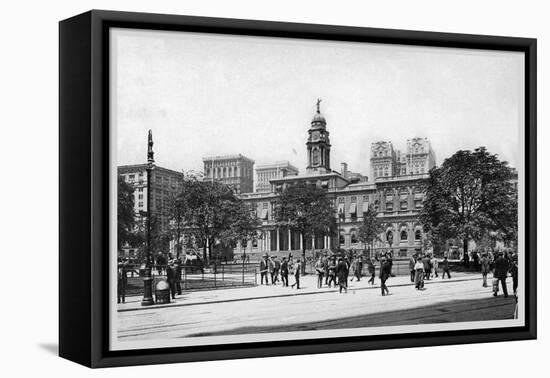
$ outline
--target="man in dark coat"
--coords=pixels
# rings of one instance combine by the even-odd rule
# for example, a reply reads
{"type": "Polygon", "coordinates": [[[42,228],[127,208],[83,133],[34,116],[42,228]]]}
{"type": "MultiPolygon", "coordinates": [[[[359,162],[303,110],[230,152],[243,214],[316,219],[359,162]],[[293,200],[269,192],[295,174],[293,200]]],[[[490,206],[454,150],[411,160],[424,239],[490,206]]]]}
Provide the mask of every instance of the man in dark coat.
{"type": "MultiPolygon", "coordinates": [[[[508,297],[507,287],[506,282],[507,275],[510,267],[507,259],[504,258],[502,253],[499,254],[494,264],[494,278],[498,280],[501,284],[503,292],[505,298],[508,297]]],[[[493,294],[496,297],[498,294],[498,283],[496,289],[493,294]]]]}
{"type": "Polygon", "coordinates": [[[328,280],[327,284],[329,288],[333,286],[332,285],[333,283],[335,287],[336,285],[336,264],[335,257],[332,257],[328,266],[328,280]]]}
{"type": "Polygon", "coordinates": [[[445,275],[446,273],[449,279],[451,278],[450,273],[450,265],[447,256],[444,256],[444,258],[442,262],[441,261],[442,272],[443,270],[442,279],[446,278],[445,277],[445,275]]]}
{"type": "Polygon", "coordinates": [[[287,257],[283,257],[280,268],[280,271],[282,284],[284,287],[288,287],[288,277],[289,271],[288,266],[288,262],[286,258],[287,257]]]}
{"type": "Polygon", "coordinates": [[[125,303],[126,290],[128,279],[127,275],[128,269],[128,263],[127,259],[124,259],[124,260],[118,263],[118,298],[117,303],[125,303]]]}
{"type": "Polygon", "coordinates": [[[383,296],[390,293],[385,283],[390,276],[391,274],[391,266],[387,259],[384,257],[381,261],[380,269],[380,273],[379,275],[381,282],[381,291],[383,296]]]}
{"type": "Polygon", "coordinates": [[[338,259],[338,263],[336,266],[336,275],[338,276],[339,292],[342,293],[343,288],[347,294],[347,283],[348,271],[349,267],[347,263],[341,258],[338,259]]]}
{"type": "Polygon", "coordinates": [[[272,283],[274,284],[279,281],[279,277],[278,279],[281,264],[278,259],[277,256],[272,256],[273,267],[273,271],[271,277],[272,283]]]}
{"type": "Polygon", "coordinates": [[[300,289],[300,279],[301,273],[302,263],[300,258],[298,258],[296,263],[294,265],[294,273],[295,281],[293,285],[290,286],[293,288],[296,286],[296,289],[300,289]]]}
{"type": "Polygon", "coordinates": [[[371,283],[371,285],[374,285],[375,275],[375,267],[373,259],[369,258],[367,258],[367,267],[368,271],[371,276],[369,280],[368,279],[368,283],[371,283]]]}
{"type": "Polygon", "coordinates": [[[167,281],[169,285],[172,299],[175,299],[176,291],[177,291],[176,286],[176,271],[173,260],[170,260],[167,265],[166,272],[167,281]]]}
{"type": "Polygon", "coordinates": [[[269,268],[268,256],[266,253],[260,261],[260,265],[259,267],[261,278],[261,285],[263,285],[264,279],[265,278],[266,285],[269,285],[269,278],[268,274],[269,268]]]}
{"type": "Polygon", "coordinates": [[[424,265],[424,279],[429,281],[431,273],[431,268],[430,255],[426,255],[422,260],[422,261],[424,265]]]}

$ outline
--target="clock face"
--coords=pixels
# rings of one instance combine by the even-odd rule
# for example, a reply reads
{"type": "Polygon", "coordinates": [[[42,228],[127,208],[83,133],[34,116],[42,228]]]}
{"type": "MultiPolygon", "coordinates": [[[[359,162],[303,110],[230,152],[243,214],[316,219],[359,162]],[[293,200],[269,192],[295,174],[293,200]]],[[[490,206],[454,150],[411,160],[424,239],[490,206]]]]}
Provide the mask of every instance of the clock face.
{"type": "Polygon", "coordinates": [[[316,131],[312,133],[312,137],[314,140],[318,140],[320,136],[320,133],[317,131],[316,131]]]}

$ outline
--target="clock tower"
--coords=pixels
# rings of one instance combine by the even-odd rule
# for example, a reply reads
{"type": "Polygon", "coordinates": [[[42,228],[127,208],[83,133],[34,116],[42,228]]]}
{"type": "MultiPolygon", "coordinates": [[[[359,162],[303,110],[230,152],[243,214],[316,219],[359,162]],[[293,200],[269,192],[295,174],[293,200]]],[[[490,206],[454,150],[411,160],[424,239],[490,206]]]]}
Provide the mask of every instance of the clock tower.
{"type": "Polygon", "coordinates": [[[310,129],[308,131],[308,139],[306,144],[308,153],[307,173],[326,173],[331,172],[330,165],[330,149],[331,147],[329,137],[329,133],[326,129],[326,121],[320,111],[320,107],[321,99],[317,99],[317,110],[312,120],[310,129]]]}

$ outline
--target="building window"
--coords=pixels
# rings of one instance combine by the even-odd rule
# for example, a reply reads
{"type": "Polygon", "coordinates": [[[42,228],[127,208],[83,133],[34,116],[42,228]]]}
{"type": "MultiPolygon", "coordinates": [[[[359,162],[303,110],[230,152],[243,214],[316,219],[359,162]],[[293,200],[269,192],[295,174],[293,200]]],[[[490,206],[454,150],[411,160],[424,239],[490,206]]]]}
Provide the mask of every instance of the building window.
{"type": "Polygon", "coordinates": [[[407,210],[408,206],[407,201],[401,201],[400,204],[400,209],[403,210],[407,210]]]}
{"type": "Polygon", "coordinates": [[[143,198],[143,194],[139,194],[138,197],[138,199],[142,200],[143,198]]]}
{"type": "Polygon", "coordinates": [[[401,257],[406,257],[407,255],[407,249],[400,249],[398,253],[398,256],[401,257]]]}
{"type": "Polygon", "coordinates": [[[402,230],[400,234],[400,240],[403,241],[407,241],[408,237],[408,235],[406,231],[404,230],[402,230]]]}
{"type": "Polygon", "coordinates": [[[416,230],[415,233],[415,240],[417,241],[421,241],[421,230],[416,230]]]}
{"type": "Polygon", "coordinates": [[[345,243],[345,238],[344,231],[340,231],[339,238],[339,243],[340,245],[344,245],[345,243]]]}
{"type": "Polygon", "coordinates": [[[351,239],[351,243],[353,244],[358,243],[358,241],[357,234],[355,229],[353,229],[350,231],[351,239]]]}
{"type": "Polygon", "coordinates": [[[386,205],[386,211],[393,211],[393,202],[387,202],[386,205]]]}
{"type": "Polygon", "coordinates": [[[143,207],[143,202],[139,202],[138,205],[138,207],[143,207]]]}
{"type": "Polygon", "coordinates": [[[422,200],[418,199],[417,199],[413,202],[415,202],[415,208],[418,209],[422,208],[423,207],[422,200]]]}
{"type": "Polygon", "coordinates": [[[139,187],[138,190],[138,192],[143,192],[143,187],[139,187]]]}

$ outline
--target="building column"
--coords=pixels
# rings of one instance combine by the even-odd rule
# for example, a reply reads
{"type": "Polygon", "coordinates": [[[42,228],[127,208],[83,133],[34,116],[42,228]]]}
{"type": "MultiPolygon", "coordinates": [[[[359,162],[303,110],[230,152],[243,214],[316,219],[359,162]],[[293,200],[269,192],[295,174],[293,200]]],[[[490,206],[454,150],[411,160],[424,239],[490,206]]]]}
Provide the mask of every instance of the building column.
{"type": "Polygon", "coordinates": [[[291,251],[292,243],[291,244],[292,240],[291,240],[292,238],[291,231],[292,230],[288,229],[288,251],[291,251]]]}
{"type": "Polygon", "coordinates": [[[311,239],[312,241],[312,249],[316,249],[316,245],[315,238],[314,235],[311,239]]]}
{"type": "Polygon", "coordinates": [[[299,244],[300,250],[303,250],[303,244],[304,242],[302,234],[300,232],[299,238],[300,236],[300,246],[299,244]]]}
{"type": "Polygon", "coordinates": [[[277,251],[280,251],[280,241],[279,232],[279,228],[277,228],[276,231],[276,247],[277,251]]]}

